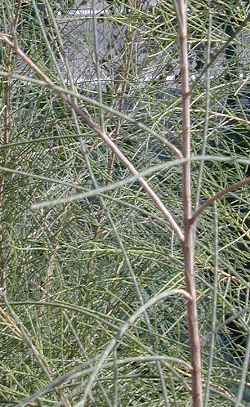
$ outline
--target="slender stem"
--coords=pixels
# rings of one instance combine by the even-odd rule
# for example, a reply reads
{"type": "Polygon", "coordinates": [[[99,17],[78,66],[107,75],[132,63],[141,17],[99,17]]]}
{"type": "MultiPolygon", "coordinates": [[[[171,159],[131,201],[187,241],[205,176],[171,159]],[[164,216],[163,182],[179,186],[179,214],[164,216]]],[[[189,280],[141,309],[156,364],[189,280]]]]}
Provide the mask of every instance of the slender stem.
{"type": "MultiPolygon", "coordinates": [[[[204,156],[206,153],[208,134],[209,126],[210,104],[210,68],[208,68],[206,72],[206,100],[205,115],[205,119],[203,137],[202,155],[204,156]]],[[[212,16],[210,0],[208,0],[208,10],[209,16],[208,21],[209,27],[208,25],[207,44],[207,64],[208,66],[210,62],[211,44],[212,19],[212,16]]],[[[201,161],[199,172],[197,189],[196,196],[196,209],[198,208],[199,204],[201,189],[205,162],[201,161]]]]}
{"type": "Polygon", "coordinates": [[[249,332],[246,350],[245,357],[242,369],[242,372],[241,379],[238,391],[237,400],[235,404],[235,407],[239,407],[242,405],[241,403],[244,396],[244,392],[246,383],[247,375],[249,370],[250,360],[250,332],[249,332]]]}
{"type": "Polygon", "coordinates": [[[218,228],[219,230],[218,221],[218,215],[216,203],[214,203],[214,225],[215,233],[214,268],[214,276],[213,299],[212,323],[211,329],[210,346],[209,356],[208,369],[207,380],[205,389],[204,402],[204,407],[207,407],[209,404],[210,389],[213,367],[214,355],[215,341],[216,337],[217,317],[217,313],[218,291],[218,278],[219,256],[219,237],[218,228]]]}
{"type": "MultiPolygon", "coordinates": [[[[92,0],[91,4],[92,10],[92,20],[94,40],[94,48],[95,70],[98,86],[98,99],[101,106],[103,103],[103,96],[100,70],[100,66],[98,50],[98,41],[97,28],[96,7],[96,0],[92,0]]],[[[105,131],[104,112],[102,108],[100,108],[100,124],[102,131],[105,131]]]]}
{"type": "Polygon", "coordinates": [[[182,104],[182,140],[183,156],[188,160],[183,163],[182,180],[182,193],[184,221],[184,238],[183,247],[184,263],[186,287],[186,291],[190,294],[191,298],[187,303],[188,323],[190,343],[192,358],[192,398],[194,407],[202,407],[202,388],[201,365],[201,347],[200,343],[198,319],[195,281],[194,262],[194,230],[193,225],[190,221],[192,218],[192,202],[191,159],[191,142],[190,119],[190,102],[191,96],[189,84],[188,44],[187,41],[187,5],[185,0],[177,0],[177,12],[179,20],[180,54],[181,76],[182,104]]]}

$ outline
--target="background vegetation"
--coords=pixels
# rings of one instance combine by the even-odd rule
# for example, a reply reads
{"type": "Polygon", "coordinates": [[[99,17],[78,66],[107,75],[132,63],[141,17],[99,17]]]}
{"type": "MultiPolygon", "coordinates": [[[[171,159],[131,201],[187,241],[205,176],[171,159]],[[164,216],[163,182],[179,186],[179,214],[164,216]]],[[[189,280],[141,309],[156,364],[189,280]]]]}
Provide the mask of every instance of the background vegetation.
{"type": "MultiPolygon", "coordinates": [[[[1,303],[0,310],[0,403],[5,406],[161,406],[188,406],[191,399],[191,376],[189,338],[185,303],[177,291],[185,288],[182,246],[161,213],[129,172],[88,124],[82,122],[52,88],[48,88],[15,50],[1,41],[0,111],[1,115],[0,175],[1,237],[0,260],[1,303]],[[145,311],[143,304],[153,298],[156,304],[145,311]],[[119,333],[130,318],[131,322],[123,336],[119,333]],[[159,301],[166,291],[176,294],[159,301]],[[132,320],[138,311],[140,318],[132,320]],[[91,392],[85,393],[91,383],[91,392]]],[[[88,2],[81,7],[106,9],[104,14],[78,16],[76,4],[68,1],[21,1],[5,0],[0,9],[1,30],[36,63],[54,84],[70,91],[84,110],[112,136],[113,140],[142,174],[178,222],[182,225],[181,168],[164,140],[170,141],[181,149],[181,96],[178,27],[175,3],[161,0],[152,6],[139,2],[88,2]],[[109,44],[101,46],[109,31],[109,44]]],[[[192,162],[193,209],[217,192],[249,175],[249,49],[248,4],[241,1],[192,1],[188,5],[190,79],[192,90],[191,114],[192,148],[194,158],[192,162]]],[[[195,259],[199,321],[202,347],[205,406],[242,406],[250,402],[249,367],[250,342],[249,325],[249,188],[245,187],[226,196],[203,213],[198,223],[195,259]]]]}

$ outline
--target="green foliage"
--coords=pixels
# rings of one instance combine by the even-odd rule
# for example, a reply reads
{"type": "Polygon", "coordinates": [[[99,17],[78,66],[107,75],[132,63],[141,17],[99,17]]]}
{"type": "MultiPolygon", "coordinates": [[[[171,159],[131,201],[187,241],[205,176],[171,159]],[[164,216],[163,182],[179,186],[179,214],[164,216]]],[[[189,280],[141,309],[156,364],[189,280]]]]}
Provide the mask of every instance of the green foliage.
{"type": "MultiPolygon", "coordinates": [[[[95,381],[86,405],[109,406],[164,406],[163,381],[166,387],[170,406],[184,406],[190,401],[190,359],[185,304],[179,296],[171,296],[148,310],[148,322],[144,312],[120,339],[120,328],[141,306],[140,292],[144,302],[164,291],[184,289],[184,280],[181,244],[170,230],[167,223],[136,181],[128,181],[129,173],[91,129],[79,121],[54,91],[31,81],[36,77],[31,69],[12,52],[10,90],[3,75],[1,86],[1,132],[6,131],[6,109],[11,118],[10,138],[8,144],[1,141],[0,149],[3,159],[0,181],[4,178],[4,192],[1,201],[1,272],[5,276],[7,303],[3,295],[0,307],[0,402],[4,405],[21,403],[23,399],[33,398],[26,405],[75,405],[82,400],[89,379],[102,354],[113,339],[118,338],[117,344],[105,360],[95,381]],[[96,194],[69,201],[68,197],[98,189],[96,194]],[[148,360],[151,356],[166,357],[161,363],[162,379],[155,360],[148,360]],[[10,107],[4,103],[5,92],[10,92],[10,107]],[[34,204],[47,201],[47,207],[35,209],[34,204]],[[59,206],[49,203],[57,199],[65,199],[59,206]]],[[[105,88],[97,74],[93,88],[87,83],[71,83],[67,65],[73,71],[72,61],[66,59],[61,44],[66,42],[61,21],[69,17],[70,1],[37,3],[41,19],[29,1],[21,6],[15,37],[25,51],[58,86],[70,88],[77,94],[79,104],[98,122],[102,123],[121,149],[140,171],[153,169],[146,177],[158,195],[182,226],[181,181],[181,167],[171,162],[175,157],[160,140],[135,124],[139,122],[179,147],[181,126],[177,28],[175,8],[171,2],[160,2],[151,10],[130,7],[127,15],[114,5],[114,14],[96,18],[98,22],[110,21],[124,41],[117,54],[113,52],[98,64],[94,49],[89,50],[95,73],[106,68],[108,84],[105,88]],[[133,122],[84,100],[84,96],[134,118],[133,122]],[[166,164],[165,168],[153,170],[159,164],[166,164]]],[[[198,224],[196,262],[201,335],[204,340],[204,379],[206,383],[209,361],[213,354],[209,406],[231,406],[242,379],[242,365],[246,352],[249,333],[249,187],[217,203],[218,226],[211,208],[204,213],[198,224]],[[217,295],[215,348],[210,347],[213,317],[213,297],[217,295]],[[236,340],[233,331],[236,326],[239,333],[236,340]],[[217,234],[218,253],[214,254],[217,234]],[[234,327],[227,322],[231,318],[235,323],[234,327]]],[[[240,36],[234,41],[235,53],[228,61],[223,51],[211,67],[210,91],[207,96],[208,80],[203,76],[192,88],[192,130],[194,155],[201,155],[204,139],[206,146],[205,153],[218,158],[204,162],[199,202],[249,174],[249,99],[249,90],[245,80],[247,72],[245,61],[238,58],[239,47],[248,48],[246,41],[240,36]],[[204,131],[207,98],[210,102],[208,131],[204,131]],[[229,163],[223,159],[228,156],[233,157],[229,163]],[[227,103],[233,94],[233,104],[227,103]]],[[[241,3],[214,1],[210,11],[207,2],[190,1],[190,66],[192,75],[197,75],[197,58],[206,61],[209,11],[213,13],[210,37],[212,55],[229,39],[225,31],[225,18],[218,17],[222,9],[227,22],[233,20],[234,30],[238,29],[248,10],[241,3]]],[[[0,9],[4,32],[12,34],[16,2],[9,1],[0,9]]],[[[194,203],[202,161],[193,160],[194,203]]],[[[0,58],[3,71],[9,50],[3,46],[0,58]]]]}

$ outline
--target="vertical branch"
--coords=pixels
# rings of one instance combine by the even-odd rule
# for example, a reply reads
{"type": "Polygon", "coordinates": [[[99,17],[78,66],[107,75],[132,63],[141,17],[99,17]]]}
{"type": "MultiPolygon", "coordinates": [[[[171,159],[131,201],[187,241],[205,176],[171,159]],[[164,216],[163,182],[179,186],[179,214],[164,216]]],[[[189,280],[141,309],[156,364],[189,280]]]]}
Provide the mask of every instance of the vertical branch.
{"type": "MultiPolygon", "coordinates": [[[[205,119],[203,137],[202,155],[204,156],[206,153],[207,144],[208,138],[209,126],[210,104],[210,66],[209,68],[211,53],[211,43],[212,21],[211,0],[208,0],[208,22],[207,45],[207,58],[206,63],[208,67],[206,74],[206,89],[205,94],[206,100],[205,115],[205,119]]],[[[204,167],[204,161],[202,160],[200,165],[199,172],[197,188],[196,197],[196,210],[199,205],[200,197],[204,167]]]]}
{"type": "Polygon", "coordinates": [[[243,404],[241,404],[242,400],[244,400],[244,392],[246,385],[247,374],[248,374],[250,362],[250,334],[249,332],[248,339],[246,349],[246,351],[244,361],[242,368],[241,380],[240,383],[238,391],[237,400],[235,404],[235,407],[239,407],[243,404]]]}
{"type": "Polygon", "coordinates": [[[213,300],[212,323],[211,332],[212,332],[211,336],[210,345],[208,371],[204,397],[204,407],[208,407],[209,403],[210,387],[212,375],[214,356],[214,352],[216,336],[217,318],[217,313],[218,291],[218,277],[219,255],[219,233],[218,228],[219,230],[218,219],[218,214],[216,202],[214,204],[214,223],[215,237],[214,260],[214,281],[213,300]]]}
{"type": "Polygon", "coordinates": [[[194,261],[194,226],[190,221],[192,217],[192,194],[191,165],[190,156],[191,158],[191,142],[190,119],[190,97],[188,55],[187,32],[187,5],[185,0],[177,0],[177,10],[179,21],[180,55],[181,75],[182,105],[182,142],[183,156],[188,160],[183,163],[182,178],[182,191],[184,222],[184,234],[183,249],[186,289],[191,297],[187,304],[189,337],[192,356],[192,398],[194,407],[202,407],[202,390],[201,367],[201,351],[198,320],[195,282],[194,261]]]}

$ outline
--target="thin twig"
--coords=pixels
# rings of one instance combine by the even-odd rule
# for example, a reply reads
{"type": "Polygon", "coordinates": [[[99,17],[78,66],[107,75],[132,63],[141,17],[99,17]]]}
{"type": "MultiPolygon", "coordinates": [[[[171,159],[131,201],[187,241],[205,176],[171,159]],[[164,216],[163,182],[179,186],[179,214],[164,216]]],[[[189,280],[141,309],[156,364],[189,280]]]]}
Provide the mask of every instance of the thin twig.
{"type": "Polygon", "coordinates": [[[220,201],[227,193],[235,191],[240,189],[249,184],[250,184],[250,176],[249,176],[233,184],[232,184],[208,199],[205,203],[201,205],[193,215],[191,221],[190,219],[190,224],[194,224],[205,209],[216,201],[220,201]]]}
{"type": "Polygon", "coordinates": [[[243,123],[249,126],[250,126],[250,120],[244,119],[244,118],[231,115],[218,112],[210,111],[210,115],[213,116],[223,117],[229,120],[230,121],[235,121],[243,123]]]}
{"type": "MultiPolygon", "coordinates": [[[[205,94],[206,98],[205,117],[204,130],[203,134],[203,138],[202,155],[205,155],[207,146],[208,134],[209,126],[210,104],[210,68],[208,67],[206,74],[206,90],[205,94]]],[[[209,23],[207,37],[207,65],[209,66],[210,61],[211,47],[211,43],[212,21],[212,17],[210,0],[209,0],[208,5],[209,19],[209,23]]],[[[201,161],[198,178],[196,197],[196,209],[198,208],[199,204],[203,175],[205,162],[201,161]]]]}
{"type": "Polygon", "coordinates": [[[250,360],[250,333],[249,331],[247,345],[246,350],[242,371],[241,379],[238,391],[237,400],[235,404],[235,407],[240,407],[242,399],[243,399],[245,387],[246,385],[247,374],[249,370],[250,360]]]}
{"type": "Polygon", "coordinates": [[[213,298],[213,302],[212,321],[210,341],[209,360],[207,379],[205,390],[204,403],[204,407],[207,407],[209,404],[210,386],[212,375],[214,356],[215,341],[216,337],[217,315],[218,289],[218,274],[219,246],[218,219],[218,213],[216,203],[214,205],[214,221],[215,237],[214,260],[214,277],[213,298]]]}

